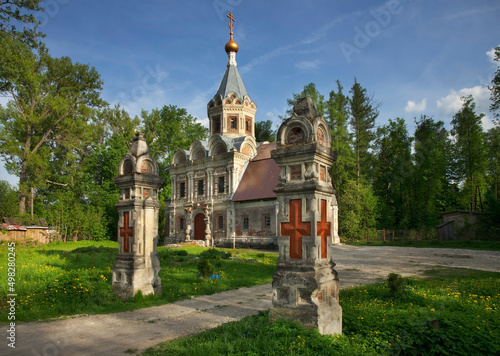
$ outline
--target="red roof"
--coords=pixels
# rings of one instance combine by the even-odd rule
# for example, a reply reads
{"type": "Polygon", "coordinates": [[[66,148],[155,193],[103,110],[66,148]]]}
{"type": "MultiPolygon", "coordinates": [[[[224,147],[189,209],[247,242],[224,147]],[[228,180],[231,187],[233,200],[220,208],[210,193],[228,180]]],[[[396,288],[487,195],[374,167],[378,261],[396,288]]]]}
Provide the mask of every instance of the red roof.
{"type": "Polygon", "coordinates": [[[280,173],[280,169],[270,155],[271,150],[276,147],[276,143],[272,143],[268,144],[261,144],[257,149],[257,155],[249,162],[247,167],[232,199],[232,201],[236,201],[257,200],[277,197],[273,190],[278,183],[278,177],[280,173]]]}
{"type": "Polygon", "coordinates": [[[4,223],[2,223],[1,226],[7,230],[12,231],[25,231],[28,230],[24,227],[19,225],[12,225],[4,223]]]}

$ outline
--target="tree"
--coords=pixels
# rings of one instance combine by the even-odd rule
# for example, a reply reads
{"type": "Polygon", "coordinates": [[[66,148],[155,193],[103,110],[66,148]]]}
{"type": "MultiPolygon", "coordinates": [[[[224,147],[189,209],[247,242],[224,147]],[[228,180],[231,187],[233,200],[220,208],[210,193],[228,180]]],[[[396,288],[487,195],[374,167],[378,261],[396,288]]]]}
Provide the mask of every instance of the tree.
{"type": "Polygon", "coordinates": [[[43,36],[41,33],[37,32],[38,21],[36,19],[34,13],[44,9],[40,6],[41,0],[0,0],[0,37],[8,37],[12,39],[20,41],[34,48],[40,45],[36,38],[43,36]],[[19,24],[23,26],[22,29],[18,29],[19,24]]]}
{"type": "Polygon", "coordinates": [[[491,96],[490,98],[492,102],[490,109],[493,112],[496,119],[496,123],[499,124],[500,122],[500,46],[495,48],[495,56],[494,60],[499,63],[494,77],[492,80],[492,86],[488,86],[491,92],[491,96]]]}
{"type": "Polygon", "coordinates": [[[494,127],[488,131],[486,137],[486,141],[488,149],[488,153],[487,157],[488,161],[488,174],[490,190],[492,190],[494,199],[499,199],[498,190],[500,171],[500,127],[494,127]]]}
{"type": "Polygon", "coordinates": [[[72,62],[69,57],[53,58],[43,50],[32,52],[28,46],[4,41],[5,46],[0,46],[0,58],[10,58],[7,62],[16,64],[0,67],[0,78],[5,78],[1,93],[12,97],[5,108],[0,108],[0,154],[7,162],[6,167],[9,173],[19,176],[19,210],[21,214],[25,213],[27,197],[31,188],[44,186],[49,164],[57,147],[69,152],[83,149],[88,135],[90,108],[102,107],[105,103],[99,96],[103,85],[95,68],[72,62]]]}
{"type": "Polygon", "coordinates": [[[353,178],[353,174],[355,163],[351,145],[352,139],[348,129],[349,107],[349,98],[343,94],[343,87],[337,79],[337,91],[331,90],[329,98],[326,104],[327,119],[332,138],[332,150],[336,153],[337,157],[332,169],[332,177],[337,189],[338,194],[342,194],[343,184],[346,181],[353,178]]]}
{"type": "Polygon", "coordinates": [[[342,237],[350,239],[362,239],[365,235],[366,229],[375,228],[378,209],[378,202],[370,187],[363,184],[358,184],[353,180],[349,180],[344,183],[344,193],[340,196],[339,203],[339,233],[342,237]]]}
{"type": "Polygon", "coordinates": [[[448,179],[447,172],[450,161],[450,145],[448,137],[449,133],[444,127],[444,123],[441,121],[436,122],[430,117],[423,115],[419,120],[415,120],[416,126],[414,137],[414,151],[413,155],[414,167],[411,181],[412,201],[410,205],[413,211],[410,227],[415,228],[433,227],[438,224],[441,219],[440,212],[444,211],[451,207],[452,203],[455,199],[455,192],[448,179]]]}
{"type": "Polygon", "coordinates": [[[371,158],[369,153],[369,149],[374,138],[373,130],[375,126],[375,120],[378,116],[378,108],[380,104],[376,103],[372,97],[367,96],[366,89],[362,88],[355,77],[355,81],[350,91],[352,97],[349,99],[350,109],[350,124],[353,130],[353,141],[356,164],[356,178],[357,184],[360,184],[361,180],[369,169],[371,158]]]}
{"type": "Polygon", "coordinates": [[[389,124],[382,127],[377,130],[377,138],[375,143],[376,159],[376,163],[374,171],[374,186],[375,194],[380,198],[381,206],[381,227],[404,227],[408,224],[410,199],[409,192],[409,182],[412,169],[411,152],[411,144],[412,140],[409,136],[404,120],[399,117],[394,120],[389,120],[389,124]]]}
{"type": "Polygon", "coordinates": [[[462,191],[464,198],[462,201],[462,207],[468,209],[475,210],[478,208],[477,203],[478,196],[482,191],[484,197],[485,179],[487,164],[485,137],[481,121],[484,114],[477,115],[475,112],[475,104],[472,96],[462,97],[463,105],[459,112],[453,118],[452,122],[453,127],[451,133],[454,139],[454,147],[457,164],[457,173],[462,185],[462,191]]]}
{"type": "Polygon", "coordinates": [[[144,137],[148,143],[150,149],[150,153],[160,164],[169,165],[175,153],[178,149],[188,149],[194,140],[205,140],[208,136],[208,129],[204,127],[193,117],[187,113],[186,109],[178,107],[174,105],[166,105],[159,109],[154,109],[149,113],[143,110],[141,114],[143,122],[144,137]]]}
{"type": "Polygon", "coordinates": [[[272,124],[273,124],[271,120],[267,120],[265,121],[256,122],[255,125],[255,137],[257,142],[262,142],[266,141],[271,142],[275,142],[276,140],[276,130],[272,130],[272,124]]]}
{"type": "MultiPolygon", "coordinates": [[[[299,94],[293,93],[293,99],[287,99],[287,104],[292,108],[287,111],[287,115],[290,116],[292,115],[293,107],[298,99],[304,97],[308,97],[312,99],[316,109],[317,113],[321,116],[325,114],[325,101],[324,96],[319,93],[314,83],[310,83],[305,85],[302,92],[298,93],[299,94]]],[[[287,117],[282,117],[283,121],[287,117]]]]}
{"type": "Polygon", "coordinates": [[[17,198],[17,191],[13,189],[7,181],[0,180],[0,218],[5,217],[13,217],[18,215],[17,207],[18,203],[17,198]]]}

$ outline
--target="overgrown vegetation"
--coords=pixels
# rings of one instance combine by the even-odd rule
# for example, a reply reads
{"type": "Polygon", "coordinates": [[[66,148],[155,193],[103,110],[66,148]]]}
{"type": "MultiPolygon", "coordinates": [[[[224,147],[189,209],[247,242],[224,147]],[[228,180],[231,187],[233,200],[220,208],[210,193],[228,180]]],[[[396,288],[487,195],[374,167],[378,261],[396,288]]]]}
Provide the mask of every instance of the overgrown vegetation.
{"type": "Polygon", "coordinates": [[[269,323],[267,311],[187,338],[174,340],[147,351],[143,355],[255,355],[366,355],[495,355],[500,353],[500,273],[455,269],[430,271],[425,279],[406,279],[409,287],[396,300],[391,297],[386,283],[341,290],[340,303],[343,309],[343,335],[329,336],[321,335],[315,330],[307,330],[298,324],[280,320],[273,324],[269,323]]]}
{"type": "MultiPolygon", "coordinates": [[[[208,279],[204,282],[198,275],[197,258],[206,248],[195,246],[187,246],[183,249],[171,249],[162,247],[158,249],[161,266],[160,276],[162,280],[163,292],[161,296],[137,296],[127,302],[123,302],[114,295],[111,285],[112,268],[118,249],[117,242],[106,241],[96,242],[80,241],[78,242],[56,243],[36,247],[18,246],[16,250],[16,291],[18,295],[16,308],[16,321],[30,321],[77,314],[90,314],[115,312],[171,303],[192,296],[203,295],[260,284],[270,283],[276,266],[277,254],[265,253],[263,257],[257,257],[257,252],[239,250],[232,253],[238,257],[234,260],[222,259],[216,261],[213,272],[221,275],[219,279],[208,279]]],[[[6,322],[7,268],[7,244],[3,242],[0,246],[0,256],[5,256],[0,261],[0,278],[0,320],[6,322]]]]}

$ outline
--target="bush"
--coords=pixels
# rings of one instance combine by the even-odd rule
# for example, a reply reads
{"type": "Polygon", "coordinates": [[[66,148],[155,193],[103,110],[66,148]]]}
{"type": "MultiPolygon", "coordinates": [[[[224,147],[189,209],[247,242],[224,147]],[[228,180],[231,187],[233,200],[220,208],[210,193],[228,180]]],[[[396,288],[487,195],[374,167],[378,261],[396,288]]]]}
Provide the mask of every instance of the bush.
{"type": "Polygon", "coordinates": [[[202,276],[204,280],[209,276],[211,276],[213,273],[214,268],[213,267],[208,259],[201,259],[198,263],[197,267],[199,272],[202,276]]]}
{"type": "Polygon", "coordinates": [[[171,254],[174,256],[187,256],[188,254],[189,253],[185,250],[173,250],[171,254]]]}
{"type": "Polygon", "coordinates": [[[217,259],[215,260],[222,259],[227,259],[231,257],[231,253],[223,250],[219,250],[215,248],[211,248],[207,250],[206,250],[198,256],[202,259],[217,259]]]}
{"type": "Polygon", "coordinates": [[[389,294],[391,298],[394,298],[402,295],[405,290],[407,283],[405,279],[400,275],[395,273],[390,273],[388,276],[387,282],[387,286],[389,290],[389,294]]]}

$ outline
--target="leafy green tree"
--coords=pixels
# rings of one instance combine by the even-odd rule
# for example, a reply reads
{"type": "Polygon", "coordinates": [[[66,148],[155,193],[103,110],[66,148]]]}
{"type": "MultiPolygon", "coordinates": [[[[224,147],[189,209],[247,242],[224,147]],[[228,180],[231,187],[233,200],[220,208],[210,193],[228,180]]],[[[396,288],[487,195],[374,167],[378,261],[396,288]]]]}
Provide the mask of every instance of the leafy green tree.
{"type": "Polygon", "coordinates": [[[376,158],[374,186],[375,193],[379,198],[381,214],[381,227],[387,227],[391,228],[400,227],[407,227],[409,218],[411,202],[409,190],[410,186],[410,178],[412,171],[411,146],[412,140],[409,136],[406,125],[404,120],[399,117],[394,120],[389,120],[389,124],[382,127],[377,130],[377,138],[375,144],[376,158]]]}
{"type": "Polygon", "coordinates": [[[454,146],[457,165],[457,173],[462,185],[462,196],[464,197],[461,202],[463,208],[474,210],[478,209],[477,202],[479,192],[484,196],[485,188],[485,177],[487,166],[487,154],[485,142],[485,136],[481,121],[484,114],[477,115],[475,112],[475,104],[472,96],[462,97],[463,105],[459,112],[453,118],[452,123],[453,127],[451,133],[454,139],[454,146]]]}
{"type": "Polygon", "coordinates": [[[348,128],[349,110],[349,98],[343,94],[343,87],[337,79],[337,91],[331,90],[329,99],[326,103],[327,118],[332,138],[332,150],[336,153],[337,157],[332,170],[332,177],[337,190],[338,194],[342,194],[343,188],[343,183],[349,179],[353,178],[355,164],[352,147],[352,138],[348,128]]]}
{"type": "Polygon", "coordinates": [[[414,163],[414,168],[411,181],[412,199],[411,207],[413,212],[410,227],[415,228],[433,227],[441,221],[440,213],[448,209],[453,207],[453,202],[456,197],[456,191],[449,181],[447,173],[450,162],[450,143],[448,138],[449,133],[444,127],[444,123],[441,121],[436,122],[430,117],[422,115],[420,119],[416,121],[415,140],[413,157],[414,163]]]}
{"type": "Polygon", "coordinates": [[[183,108],[179,108],[174,105],[166,105],[159,109],[153,109],[150,113],[143,110],[141,113],[143,124],[144,136],[148,143],[150,149],[150,153],[158,162],[164,166],[170,164],[173,156],[178,149],[188,149],[194,140],[205,140],[208,136],[208,129],[203,126],[183,108]]]}
{"type": "Polygon", "coordinates": [[[275,142],[276,140],[276,130],[273,130],[272,127],[273,124],[271,120],[267,120],[265,121],[260,121],[255,123],[255,137],[257,142],[262,142],[266,141],[271,142],[275,142]]]}
{"type": "Polygon", "coordinates": [[[488,178],[490,190],[492,190],[494,198],[499,199],[498,190],[500,171],[500,127],[494,127],[487,132],[486,139],[488,149],[488,153],[487,157],[488,161],[488,178]]]}
{"type": "Polygon", "coordinates": [[[25,214],[27,197],[31,187],[44,187],[47,176],[48,168],[56,148],[60,147],[67,152],[84,149],[90,131],[88,121],[91,107],[102,107],[105,103],[100,97],[102,82],[95,68],[72,62],[69,57],[53,58],[44,51],[32,52],[28,45],[3,41],[5,45],[0,46],[0,58],[9,58],[8,62],[16,64],[0,68],[0,77],[4,80],[1,93],[12,98],[5,108],[0,108],[0,155],[6,160],[6,167],[9,173],[19,176],[19,208],[20,214],[25,214]]]}
{"type": "Polygon", "coordinates": [[[371,188],[363,184],[359,184],[354,180],[349,180],[344,183],[343,193],[339,198],[339,235],[345,238],[358,240],[363,238],[366,234],[366,230],[375,227],[378,214],[378,202],[371,188]]]}
{"type": "Polygon", "coordinates": [[[494,60],[499,63],[494,77],[492,80],[492,84],[489,88],[491,92],[491,98],[492,103],[490,109],[494,114],[496,120],[497,126],[500,122],[500,46],[495,48],[495,56],[494,60]]]}
{"type": "Polygon", "coordinates": [[[375,120],[379,114],[378,110],[379,104],[374,101],[373,97],[368,96],[366,89],[361,86],[355,77],[355,81],[350,91],[351,95],[349,100],[350,108],[350,122],[353,132],[353,144],[356,163],[356,180],[359,185],[362,180],[368,180],[367,177],[370,167],[372,159],[369,149],[374,138],[374,134],[373,130],[375,126],[375,120]]]}
{"type": "Polygon", "coordinates": [[[37,31],[38,22],[35,17],[35,13],[44,9],[40,6],[41,0],[0,0],[0,37],[8,37],[13,40],[20,41],[34,48],[39,46],[40,44],[37,39],[43,35],[37,31]],[[20,30],[19,26],[23,26],[20,30]]]}
{"type": "Polygon", "coordinates": [[[11,187],[7,181],[0,180],[0,219],[3,217],[14,217],[18,215],[18,210],[17,191],[11,187]]]}

